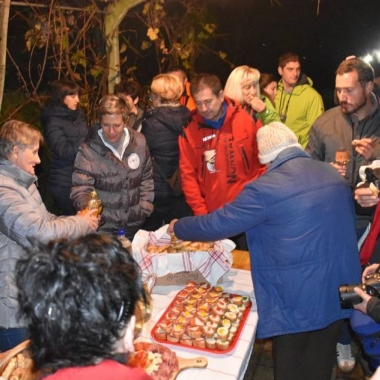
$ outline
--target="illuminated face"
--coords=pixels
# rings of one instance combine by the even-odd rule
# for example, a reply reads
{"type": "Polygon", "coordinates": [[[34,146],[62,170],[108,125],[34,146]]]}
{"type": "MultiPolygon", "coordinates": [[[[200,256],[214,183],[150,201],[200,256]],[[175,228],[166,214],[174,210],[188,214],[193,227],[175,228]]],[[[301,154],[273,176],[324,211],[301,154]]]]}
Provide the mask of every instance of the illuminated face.
{"type": "Polygon", "coordinates": [[[283,68],[279,67],[278,70],[279,73],[282,77],[283,84],[285,88],[291,87],[295,87],[296,83],[297,83],[300,76],[301,70],[300,62],[292,61],[286,64],[283,68]]]}
{"type": "Polygon", "coordinates": [[[276,97],[277,89],[277,83],[278,82],[274,81],[270,83],[265,87],[263,89],[269,98],[270,100],[274,101],[275,95],[276,97]]]}
{"type": "Polygon", "coordinates": [[[341,108],[342,112],[346,114],[352,114],[356,112],[362,108],[367,102],[367,96],[370,92],[371,82],[369,82],[364,86],[360,83],[358,79],[358,75],[357,71],[353,71],[336,76],[336,92],[341,108]]]}
{"type": "Polygon", "coordinates": [[[39,147],[39,143],[38,143],[28,146],[23,150],[17,146],[13,147],[11,155],[9,158],[9,160],[21,169],[31,175],[35,175],[35,166],[41,162],[38,153],[39,147]]]}
{"type": "Polygon", "coordinates": [[[241,89],[242,91],[242,95],[244,102],[248,104],[251,103],[252,99],[255,97],[257,97],[258,89],[258,82],[256,81],[252,81],[242,85],[241,89]]]}
{"type": "Polygon", "coordinates": [[[68,95],[64,97],[63,103],[71,110],[76,110],[79,103],[79,98],[78,94],[74,94],[72,95],[68,95]]]}
{"type": "Polygon", "coordinates": [[[203,118],[216,121],[220,118],[223,112],[223,108],[222,106],[224,99],[223,95],[223,91],[221,90],[218,96],[214,94],[210,88],[204,88],[194,95],[194,100],[198,111],[203,118]]]}
{"type": "Polygon", "coordinates": [[[109,143],[115,143],[119,141],[123,135],[125,124],[123,118],[121,114],[106,114],[101,116],[101,126],[104,136],[109,143]]]}

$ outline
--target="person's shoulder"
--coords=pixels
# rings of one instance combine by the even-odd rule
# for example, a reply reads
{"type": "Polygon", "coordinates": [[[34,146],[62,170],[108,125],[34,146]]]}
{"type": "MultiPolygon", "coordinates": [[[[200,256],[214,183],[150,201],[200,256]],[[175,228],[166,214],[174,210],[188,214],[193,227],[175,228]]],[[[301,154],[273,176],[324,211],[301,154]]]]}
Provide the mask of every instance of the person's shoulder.
{"type": "Polygon", "coordinates": [[[313,125],[320,127],[318,128],[322,128],[324,127],[329,128],[332,124],[343,122],[344,118],[344,117],[340,108],[340,106],[338,106],[330,109],[326,111],[316,119],[313,125]]]}
{"type": "Polygon", "coordinates": [[[135,130],[130,127],[127,127],[128,130],[130,134],[131,140],[134,140],[138,146],[143,146],[145,147],[147,145],[146,140],[146,138],[143,133],[139,132],[135,130]]]}
{"type": "Polygon", "coordinates": [[[184,125],[183,127],[187,130],[192,129],[197,130],[199,125],[199,124],[203,123],[203,121],[200,115],[196,109],[191,111],[190,112],[188,116],[187,121],[184,125]]]}

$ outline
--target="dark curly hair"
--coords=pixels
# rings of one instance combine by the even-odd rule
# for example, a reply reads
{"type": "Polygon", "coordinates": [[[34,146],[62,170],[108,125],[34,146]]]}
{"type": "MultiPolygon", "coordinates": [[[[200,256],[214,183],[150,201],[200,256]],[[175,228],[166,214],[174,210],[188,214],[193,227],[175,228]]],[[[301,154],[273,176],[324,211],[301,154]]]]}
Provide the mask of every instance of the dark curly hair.
{"type": "Polygon", "coordinates": [[[48,369],[53,371],[59,368],[94,364],[100,358],[113,358],[116,344],[121,338],[124,330],[134,312],[136,302],[140,299],[147,303],[138,265],[134,260],[122,247],[116,237],[103,234],[91,234],[74,240],[61,239],[52,241],[45,245],[37,242],[28,251],[27,258],[21,259],[17,262],[16,282],[18,287],[19,315],[26,323],[31,341],[31,350],[36,369],[48,369]]]}

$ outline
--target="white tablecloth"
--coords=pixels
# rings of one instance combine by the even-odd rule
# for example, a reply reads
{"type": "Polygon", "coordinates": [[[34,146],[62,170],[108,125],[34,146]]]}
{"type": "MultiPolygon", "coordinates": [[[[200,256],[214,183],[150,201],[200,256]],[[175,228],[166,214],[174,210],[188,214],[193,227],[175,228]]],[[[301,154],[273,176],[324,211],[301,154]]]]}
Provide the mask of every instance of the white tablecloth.
{"type": "MultiPolygon", "coordinates": [[[[253,347],[258,319],[256,304],[251,277],[251,272],[242,270],[232,269],[224,276],[224,280],[221,285],[227,292],[250,296],[252,302],[252,306],[249,314],[238,341],[234,349],[226,354],[214,354],[189,348],[189,349],[171,345],[166,345],[176,352],[179,357],[188,358],[194,358],[198,356],[203,356],[207,358],[209,364],[205,369],[188,368],[179,373],[177,380],[207,380],[211,379],[224,380],[234,380],[243,378],[253,347]]],[[[154,341],[150,334],[153,327],[160,318],[179,290],[183,288],[182,286],[157,286],[153,288],[152,296],[154,305],[151,320],[146,323],[140,336],[135,340],[154,341]]]]}

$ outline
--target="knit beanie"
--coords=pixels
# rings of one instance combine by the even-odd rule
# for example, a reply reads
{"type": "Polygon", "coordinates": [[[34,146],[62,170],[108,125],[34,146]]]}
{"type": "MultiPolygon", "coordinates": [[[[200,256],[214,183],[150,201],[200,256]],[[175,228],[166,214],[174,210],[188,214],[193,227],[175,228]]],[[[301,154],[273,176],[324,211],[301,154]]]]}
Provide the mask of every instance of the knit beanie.
{"type": "Polygon", "coordinates": [[[297,147],[302,149],[300,144],[299,144],[296,136],[287,126],[282,123],[278,122],[273,122],[260,128],[257,133],[258,153],[259,151],[258,157],[261,164],[266,164],[271,162],[275,160],[279,153],[286,149],[290,147],[297,147]]]}

